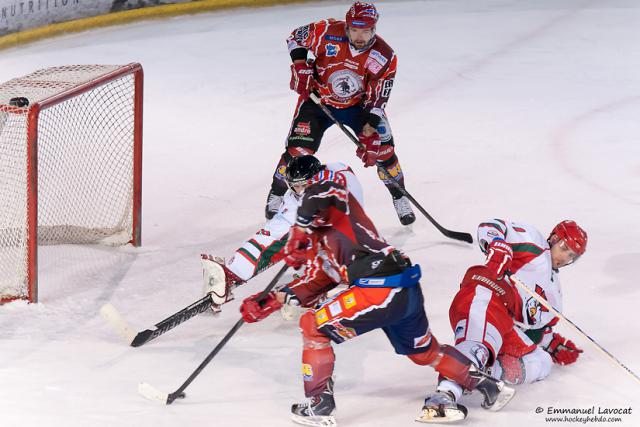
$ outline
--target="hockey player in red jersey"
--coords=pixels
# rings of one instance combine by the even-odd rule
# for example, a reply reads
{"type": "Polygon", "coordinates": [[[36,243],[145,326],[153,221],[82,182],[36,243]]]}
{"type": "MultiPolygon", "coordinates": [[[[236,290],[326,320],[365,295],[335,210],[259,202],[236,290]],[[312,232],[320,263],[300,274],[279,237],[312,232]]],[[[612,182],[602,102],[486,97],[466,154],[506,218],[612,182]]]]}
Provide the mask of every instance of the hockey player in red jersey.
{"type": "Polygon", "coordinates": [[[332,343],[340,343],[376,329],[383,329],[397,354],[405,355],[416,364],[431,366],[445,378],[450,379],[468,391],[477,389],[483,393],[485,406],[497,410],[509,401],[513,390],[476,369],[468,358],[451,346],[439,344],[429,327],[420,284],[420,268],[382,238],[356,198],[347,189],[340,174],[321,173],[314,177],[304,192],[295,225],[291,229],[285,250],[287,263],[295,267],[305,265],[305,275],[277,292],[272,292],[265,301],[257,302],[257,295],[247,298],[240,308],[246,322],[255,322],[263,319],[287,302],[315,308],[306,312],[299,321],[303,339],[302,368],[305,393],[310,402],[292,405],[292,419],[300,424],[330,426],[335,425],[332,375],[335,359],[332,343]],[[316,306],[317,299],[338,284],[346,284],[348,288],[316,306]]]}
{"type": "MultiPolygon", "coordinates": [[[[575,362],[582,351],[571,341],[551,330],[558,320],[526,292],[515,287],[507,273],[512,274],[561,311],[562,304],[558,269],[576,261],[586,251],[587,235],[574,221],[563,221],[557,225],[546,240],[533,226],[496,219],[481,223],[478,230],[478,241],[486,257],[485,264],[468,268],[450,308],[450,323],[455,335],[456,348],[470,358],[476,367],[488,370],[493,377],[509,384],[530,383],[544,379],[549,373],[553,363],[563,365],[575,362]]],[[[437,392],[426,398],[422,416],[424,422],[441,422],[464,418],[458,402],[464,389],[454,381],[443,378],[438,385],[437,392]]]]}
{"type": "MultiPolygon", "coordinates": [[[[287,188],[284,174],[285,166],[291,157],[313,154],[317,151],[324,133],[334,122],[308,97],[311,91],[317,92],[323,103],[339,121],[353,130],[364,147],[356,152],[366,167],[378,164],[385,168],[396,183],[404,187],[403,173],[394,148],[394,141],[385,111],[396,73],[397,59],[392,49],[376,32],[378,12],[372,3],[355,2],[350,8],[344,21],[329,19],[309,24],[295,29],[287,40],[290,55],[293,62],[291,66],[291,89],[300,94],[284,151],[276,168],[267,201],[265,212],[267,219],[274,215],[287,188]],[[310,53],[315,58],[313,62],[307,59],[310,53]]],[[[408,199],[392,183],[381,177],[393,198],[394,206],[401,223],[406,226],[416,220],[408,199]]]]}
{"type": "Polygon", "coordinates": [[[202,255],[204,285],[203,289],[205,294],[210,294],[212,298],[212,308],[215,313],[219,312],[223,304],[233,299],[233,290],[284,258],[284,246],[287,241],[290,228],[295,222],[301,195],[309,180],[321,171],[327,174],[338,174],[345,183],[349,192],[362,204],[364,196],[361,185],[350,167],[342,163],[336,162],[322,165],[316,157],[309,155],[292,158],[287,165],[286,176],[289,189],[286,193],[276,215],[265,223],[252,237],[244,242],[229,260],[205,254],[202,255]]]}

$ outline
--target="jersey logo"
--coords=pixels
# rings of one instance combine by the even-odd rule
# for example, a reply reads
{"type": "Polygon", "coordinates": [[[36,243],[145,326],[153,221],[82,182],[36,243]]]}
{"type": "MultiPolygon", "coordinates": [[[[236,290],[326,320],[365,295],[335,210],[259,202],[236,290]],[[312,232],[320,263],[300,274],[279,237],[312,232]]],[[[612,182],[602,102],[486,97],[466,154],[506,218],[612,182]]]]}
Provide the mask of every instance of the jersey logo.
{"type": "Polygon", "coordinates": [[[310,135],[311,131],[310,122],[298,122],[295,128],[294,129],[294,133],[298,135],[310,135]]]}
{"type": "Polygon", "coordinates": [[[374,49],[370,51],[369,58],[374,60],[382,66],[384,66],[388,61],[389,60],[378,51],[374,49]]]}
{"type": "Polygon", "coordinates": [[[382,68],[382,67],[377,61],[373,60],[370,58],[368,58],[365,63],[365,68],[369,70],[374,74],[377,74],[382,68]]]}
{"type": "Polygon", "coordinates": [[[382,92],[381,96],[387,98],[389,97],[391,89],[393,88],[394,80],[395,79],[388,79],[390,80],[385,80],[383,84],[382,92]]]}
{"type": "Polygon", "coordinates": [[[340,50],[340,46],[339,45],[331,44],[327,44],[326,47],[326,56],[329,57],[336,57],[338,54],[340,50]]]}
{"type": "Polygon", "coordinates": [[[329,85],[333,93],[340,100],[346,100],[352,97],[362,90],[362,82],[360,76],[352,70],[344,69],[334,72],[329,78],[329,85]]]}
{"type": "Polygon", "coordinates": [[[305,25],[295,30],[294,37],[296,41],[301,42],[305,41],[309,36],[309,29],[310,31],[309,25],[305,25]]]}

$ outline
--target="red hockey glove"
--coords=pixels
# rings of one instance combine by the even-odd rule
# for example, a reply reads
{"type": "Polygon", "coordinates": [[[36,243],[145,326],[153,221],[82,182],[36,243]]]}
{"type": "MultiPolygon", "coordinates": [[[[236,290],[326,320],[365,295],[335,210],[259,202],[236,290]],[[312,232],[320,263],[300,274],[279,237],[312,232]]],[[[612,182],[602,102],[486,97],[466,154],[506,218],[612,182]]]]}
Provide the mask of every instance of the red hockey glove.
{"type": "Polygon", "coordinates": [[[298,226],[294,226],[290,229],[288,240],[284,250],[285,254],[285,258],[284,260],[286,264],[296,269],[301,267],[306,261],[307,257],[306,255],[307,249],[311,241],[309,234],[306,229],[298,226]]]}
{"type": "Polygon", "coordinates": [[[359,140],[363,147],[358,147],[356,154],[363,162],[365,167],[369,167],[375,165],[377,160],[380,149],[381,142],[379,134],[375,132],[369,136],[365,136],[362,132],[357,136],[359,140]]]}
{"type": "Polygon", "coordinates": [[[566,365],[574,363],[578,358],[579,354],[584,351],[580,349],[570,340],[567,340],[558,333],[554,333],[551,341],[545,349],[551,356],[555,364],[566,365]]]}
{"type": "Polygon", "coordinates": [[[305,98],[309,96],[310,92],[313,88],[314,78],[313,80],[314,67],[306,62],[299,62],[291,65],[291,75],[290,88],[305,98]]]}
{"type": "Polygon", "coordinates": [[[497,278],[500,279],[503,277],[506,270],[510,269],[513,256],[513,252],[511,246],[502,239],[497,238],[490,243],[485,263],[486,266],[495,273],[497,278]]]}
{"type": "Polygon", "coordinates": [[[258,297],[260,293],[254,295],[244,300],[240,308],[240,310],[243,320],[248,323],[254,323],[264,319],[265,318],[275,311],[279,310],[283,305],[277,300],[275,292],[271,292],[262,300],[258,302],[258,297]]]}

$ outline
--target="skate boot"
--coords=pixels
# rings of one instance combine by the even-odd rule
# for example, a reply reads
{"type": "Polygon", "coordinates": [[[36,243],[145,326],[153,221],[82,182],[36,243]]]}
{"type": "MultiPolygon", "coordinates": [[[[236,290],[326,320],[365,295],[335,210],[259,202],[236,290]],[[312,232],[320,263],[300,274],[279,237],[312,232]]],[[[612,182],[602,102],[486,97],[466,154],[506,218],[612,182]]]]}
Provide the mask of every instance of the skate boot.
{"type": "Polygon", "coordinates": [[[393,203],[399,219],[402,225],[410,225],[415,221],[416,217],[411,207],[409,199],[405,196],[401,196],[403,197],[393,199],[393,203]]]}
{"type": "Polygon", "coordinates": [[[203,291],[205,295],[210,294],[212,298],[212,304],[211,308],[214,313],[219,313],[221,310],[221,305],[234,299],[232,290],[244,282],[244,281],[228,269],[223,258],[211,256],[213,255],[202,254],[203,274],[203,291]]]}
{"type": "Polygon", "coordinates": [[[270,190],[268,194],[265,210],[265,216],[268,220],[273,218],[277,212],[284,198],[283,196],[279,196],[273,193],[273,190],[270,190]]]}
{"type": "Polygon", "coordinates": [[[497,380],[482,372],[477,370],[469,370],[469,376],[478,380],[474,388],[482,393],[484,400],[481,406],[485,409],[492,411],[498,411],[504,407],[513,397],[516,390],[506,385],[503,381],[497,380]]]}
{"type": "Polygon", "coordinates": [[[449,391],[438,391],[426,397],[421,413],[416,419],[417,422],[430,423],[446,423],[458,421],[465,419],[467,415],[467,409],[464,405],[457,404],[454,394],[449,391]]]}
{"type": "Polygon", "coordinates": [[[336,409],[333,393],[333,381],[330,379],[327,385],[327,390],[316,396],[311,397],[308,402],[296,404],[293,404],[291,410],[292,414],[291,417],[292,421],[303,425],[325,427],[333,427],[337,426],[335,419],[333,415],[336,409]]]}

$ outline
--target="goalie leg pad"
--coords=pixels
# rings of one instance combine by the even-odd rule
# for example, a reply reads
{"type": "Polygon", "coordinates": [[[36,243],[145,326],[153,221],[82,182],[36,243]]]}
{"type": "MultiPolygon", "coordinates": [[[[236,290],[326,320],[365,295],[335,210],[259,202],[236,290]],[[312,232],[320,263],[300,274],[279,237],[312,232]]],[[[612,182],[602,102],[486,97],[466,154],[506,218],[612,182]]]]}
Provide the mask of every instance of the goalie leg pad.
{"type": "Polygon", "coordinates": [[[233,295],[231,291],[231,281],[227,274],[228,272],[224,265],[224,260],[220,258],[215,258],[210,255],[206,255],[202,254],[203,278],[203,290],[205,295],[211,294],[213,303],[219,306],[233,299],[233,295]]]}

